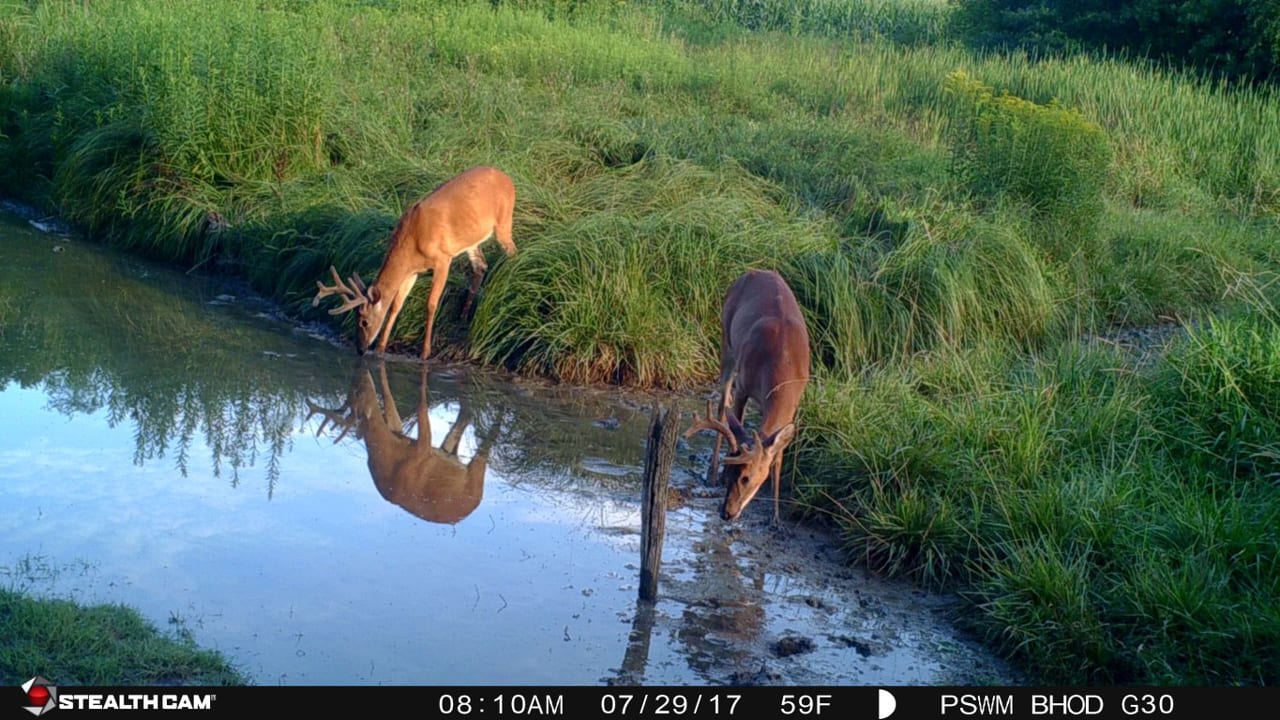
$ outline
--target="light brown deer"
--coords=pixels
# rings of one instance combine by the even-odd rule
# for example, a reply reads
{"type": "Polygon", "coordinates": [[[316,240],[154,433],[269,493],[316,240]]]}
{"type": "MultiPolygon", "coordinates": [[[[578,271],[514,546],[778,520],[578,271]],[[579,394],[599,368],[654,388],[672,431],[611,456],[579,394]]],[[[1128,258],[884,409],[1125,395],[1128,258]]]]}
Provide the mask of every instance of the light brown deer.
{"type": "Polygon", "coordinates": [[[706,418],[695,417],[693,425],[683,434],[686,438],[703,429],[718,433],[707,479],[709,483],[716,480],[721,441],[728,439],[730,452],[724,458],[728,485],[721,511],[724,520],[735,520],[768,479],[772,479],[774,495],[774,522],[779,521],[780,479],[783,452],[795,435],[794,419],[810,376],[809,336],[803,314],[792,291],[780,275],[772,271],[750,270],[739,277],[730,287],[722,308],[721,374],[718,382],[724,387],[718,419],[713,418],[712,402],[708,401],[706,418]],[[741,424],[747,401],[753,399],[762,416],[760,427],[749,435],[741,424]]]}
{"type": "Polygon", "coordinates": [[[480,245],[494,236],[510,257],[517,252],[512,236],[515,187],[510,177],[496,168],[482,166],[469,169],[446,182],[406,210],[391,233],[385,258],[374,284],[367,289],[357,273],[350,278],[350,285],[343,283],[335,267],[330,267],[336,284],[327,287],[317,280],[318,291],[312,303],[314,308],[326,295],[339,294],[345,299],[340,306],[329,311],[332,316],[358,307],[358,353],[365,353],[381,329],[376,352],[385,353],[392,328],[420,273],[432,271],[431,288],[426,304],[425,333],[421,354],[424,360],[430,355],[435,314],[454,258],[464,253],[468,254],[473,272],[469,293],[462,310],[463,318],[467,317],[487,267],[480,245]]]}
{"type": "Polygon", "coordinates": [[[366,445],[369,472],[376,487],[384,499],[429,522],[455,524],[470,515],[482,501],[489,452],[497,431],[493,429],[484,437],[472,459],[464,464],[458,456],[458,447],[466,428],[472,420],[468,404],[461,401],[458,415],[439,448],[433,447],[429,419],[426,366],[422,365],[417,413],[418,437],[407,435],[390,389],[385,365],[379,360],[378,370],[382,396],[381,403],[370,370],[362,364],[357,369],[346,404],[336,409],[327,409],[308,401],[311,415],[320,414],[325,417],[316,433],[321,434],[329,422],[344,428],[333,442],[337,442],[353,428],[366,445]]]}

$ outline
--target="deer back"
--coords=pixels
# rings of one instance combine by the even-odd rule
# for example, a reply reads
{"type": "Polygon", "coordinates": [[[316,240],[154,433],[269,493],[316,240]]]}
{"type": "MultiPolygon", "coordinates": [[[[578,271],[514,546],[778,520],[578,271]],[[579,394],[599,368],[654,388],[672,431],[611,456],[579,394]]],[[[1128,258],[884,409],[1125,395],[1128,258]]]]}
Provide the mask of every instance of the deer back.
{"type": "Polygon", "coordinates": [[[382,268],[374,285],[384,295],[400,287],[405,278],[431,270],[478,245],[495,233],[508,251],[515,252],[508,234],[497,230],[511,227],[515,198],[515,187],[510,177],[495,167],[481,166],[466,171],[445,182],[405,211],[392,231],[382,268]]]}
{"type": "Polygon", "coordinates": [[[761,434],[768,436],[793,420],[810,376],[810,352],[809,337],[803,313],[791,289],[777,272],[752,270],[739,277],[727,293],[722,313],[722,328],[725,358],[733,378],[733,394],[755,400],[762,414],[761,434]]]}

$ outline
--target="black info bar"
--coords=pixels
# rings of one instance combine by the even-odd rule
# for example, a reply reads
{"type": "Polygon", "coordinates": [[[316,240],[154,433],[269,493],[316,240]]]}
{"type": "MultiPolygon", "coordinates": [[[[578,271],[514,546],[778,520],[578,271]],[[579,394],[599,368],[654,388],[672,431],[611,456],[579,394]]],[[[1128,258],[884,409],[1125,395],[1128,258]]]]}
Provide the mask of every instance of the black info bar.
{"type": "Polygon", "coordinates": [[[1094,688],[1010,687],[758,687],[502,686],[467,687],[425,686],[289,686],[146,688],[50,686],[52,692],[40,694],[38,707],[27,693],[14,692],[11,708],[20,714],[19,707],[34,715],[109,712],[131,712],[242,717],[251,712],[304,712],[404,716],[463,719],[565,717],[570,718],[837,718],[841,720],[901,718],[911,720],[938,718],[1084,718],[1095,720],[1118,718],[1211,718],[1224,712],[1280,706],[1280,689],[1252,687],[1116,687],[1094,688]]]}

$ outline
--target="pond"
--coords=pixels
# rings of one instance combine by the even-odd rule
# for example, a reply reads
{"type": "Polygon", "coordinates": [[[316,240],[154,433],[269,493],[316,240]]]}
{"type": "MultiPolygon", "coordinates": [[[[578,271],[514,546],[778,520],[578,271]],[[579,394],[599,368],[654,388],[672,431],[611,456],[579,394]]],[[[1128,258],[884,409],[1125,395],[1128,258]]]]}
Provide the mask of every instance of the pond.
{"type": "Polygon", "coordinates": [[[950,627],[951,601],[847,567],[821,531],[788,525],[769,528],[770,502],[755,502],[737,524],[723,523],[716,515],[718,492],[701,481],[710,442],[683,446],[670,482],[681,491],[668,514],[658,602],[637,601],[640,543],[639,485],[652,400],[614,390],[561,387],[471,367],[391,359],[363,360],[321,328],[300,327],[232,281],[173,271],[64,235],[43,233],[14,214],[0,213],[0,481],[0,581],[34,595],[127,604],[162,628],[189,631],[199,644],[224,653],[261,685],[587,685],[733,685],[1008,684],[1009,671],[950,627]]]}

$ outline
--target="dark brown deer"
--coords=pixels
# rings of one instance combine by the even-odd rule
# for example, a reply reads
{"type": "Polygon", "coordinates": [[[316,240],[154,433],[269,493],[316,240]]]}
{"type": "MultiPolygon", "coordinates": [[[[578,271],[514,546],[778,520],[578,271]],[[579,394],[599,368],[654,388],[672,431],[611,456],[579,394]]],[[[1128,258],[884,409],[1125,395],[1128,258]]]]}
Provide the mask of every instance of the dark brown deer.
{"type": "Polygon", "coordinates": [[[385,366],[380,360],[378,368],[382,397],[380,402],[371,373],[363,364],[357,369],[346,404],[336,409],[326,409],[308,401],[311,415],[320,414],[325,417],[316,433],[321,434],[328,423],[343,427],[335,443],[353,429],[366,446],[369,472],[378,491],[386,500],[429,522],[455,524],[470,515],[482,500],[489,453],[496,431],[481,438],[480,445],[470,461],[464,464],[458,456],[458,447],[466,428],[472,420],[468,404],[461,401],[458,416],[439,448],[433,448],[428,414],[426,366],[422,366],[417,414],[418,438],[408,435],[390,390],[385,366]]]}
{"type": "Polygon", "coordinates": [[[794,419],[810,376],[810,347],[806,323],[796,298],[782,277],[773,271],[751,270],[738,277],[727,292],[722,311],[721,371],[719,381],[723,389],[720,411],[714,419],[712,403],[708,401],[706,418],[695,417],[693,425],[683,434],[686,438],[703,429],[718,433],[707,480],[715,483],[722,439],[729,442],[729,452],[724,458],[728,485],[721,513],[724,520],[735,520],[769,478],[773,480],[775,524],[779,518],[780,474],[784,450],[795,436],[794,419]],[[760,428],[748,434],[742,423],[747,400],[754,400],[762,416],[760,428]]]}
{"type": "Polygon", "coordinates": [[[515,187],[510,177],[496,168],[483,166],[469,169],[446,182],[405,211],[390,236],[387,252],[374,284],[367,289],[357,273],[350,277],[350,285],[343,283],[335,267],[330,267],[336,284],[327,287],[318,281],[313,307],[325,296],[336,293],[344,297],[344,303],[328,312],[335,315],[358,307],[358,352],[365,353],[381,329],[376,351],[384,354],[394,324],[420,273],[432,271],[431,288],[426,304],[425,333],[421,354],[424,360],[430,355],[435,314],[454,258],[464,253],[468,254],[473,272],[470,290],[461,313],[467,317],[487,267],[480,245],[494,236],[510,257],[517,252],[512,236],[515,187]]]}

